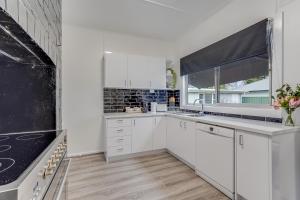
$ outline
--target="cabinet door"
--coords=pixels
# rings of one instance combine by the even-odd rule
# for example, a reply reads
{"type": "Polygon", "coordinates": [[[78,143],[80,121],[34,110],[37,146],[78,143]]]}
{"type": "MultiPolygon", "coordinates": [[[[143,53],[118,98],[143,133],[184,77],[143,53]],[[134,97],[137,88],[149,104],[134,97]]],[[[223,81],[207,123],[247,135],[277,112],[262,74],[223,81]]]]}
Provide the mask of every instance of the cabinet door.
{"type": "Polygon", "coordinates": [[[165,117],[155,117],[157,118],[153,118],[154,123],[153,127],[153,149],[162,149],[166,148],[166,121],[165,117]]]}
{"type": "Polygon", "coordinates": [[[151,89],[165,89],[166,87],[166,60],[165,58],[153,57],[149,57],[147,62],[149,70],[150,71],[148,76],[146,77],[150,78],[150,85],[151,89]]]}
{"type": "Polygon", "coordinates": [[[271,159],[269,155],[269,138],[264,136],[252,134],[246,132],[238,131],[236,140],[237,144],[237,194],[248,200],[270,200],[269,181],[269,159],[271,159]]]}
{"type": "Polygon", "coordinates": [[[167,149],[173,153],[179,156],[179,152],[180,152],[179,148],[180,140],[180,133],[182,129],[181,126],[181,121],[178,119],[169,117],[168,119],[167,117],[167,149]]]}
{"type": "Polygon", "coordinates": [[[129,87],[132,88],[149,89],[150,87],[149,66],[148,68],[147,61],[148,63],[148,58],[144,56],[134,55],[128,55],[128,75],[129,87]]]}
{"type": "Polygon", "coordinates": [[[133,119],[132,138],[132,149],[133,153],[148,151],[153,149],[153,133],[152,135],[153,122],[151,117],[147,118],[139,118],[133,119]]]}
{"type": "Polygon", "coordinates": [[[195,157],[196,159],[195,151],[196,151],[195,147],[196,143],[195,128],[195,124],[194,122],[186,121],[182,121],[182,127],[180,134],[180,155],[184,160],[193,165],[195,165],[195,157]]]}
{"type": "Polygon", "coordinates": [[[112,54],[105,54],[104,60],[105,70],[105,87],[122,88],[126,88],[128,84],[127,79],[127,56],[122,54],[114,53],[110,53],[112,54]]]}

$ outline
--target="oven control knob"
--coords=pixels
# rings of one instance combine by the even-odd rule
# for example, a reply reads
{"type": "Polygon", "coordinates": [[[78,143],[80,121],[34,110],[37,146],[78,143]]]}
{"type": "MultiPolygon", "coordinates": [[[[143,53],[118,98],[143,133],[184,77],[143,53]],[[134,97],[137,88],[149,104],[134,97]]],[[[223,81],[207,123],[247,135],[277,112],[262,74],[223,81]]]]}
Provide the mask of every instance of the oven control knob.
{"type": "Polygon", "coordinates": [[[47,170],[46,169],[45,175],[46,173],[46,176],[52,175],[54,171],[51,169],[47,170]]]}
{"type": "Polygon", "coordinates": [[[37,174],[40,176],[44,179],[46,178],[46,170],[44,170],[46,169],[42,170],[37,174]]]}

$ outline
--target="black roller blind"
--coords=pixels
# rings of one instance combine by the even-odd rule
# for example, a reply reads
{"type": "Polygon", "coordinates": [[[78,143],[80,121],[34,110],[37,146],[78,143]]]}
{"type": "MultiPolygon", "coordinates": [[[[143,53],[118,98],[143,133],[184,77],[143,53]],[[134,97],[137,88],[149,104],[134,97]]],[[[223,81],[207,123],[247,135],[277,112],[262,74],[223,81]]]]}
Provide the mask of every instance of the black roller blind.
{"type": "MultiPolygon", "coordinates": [[[[220,41],[213,44],[187,56],[180,60],[181,75],[190,75],[202,71],[208,70],[217,67],[221,67],[232,68],[231,72],[220,81],[224,83],[232,81],[237,81],[234,77],[239,77],[240,80],[245,79],[254,75],[253,73],[264,74],[268,70],[269,62],[270,32],[271,30],[269,25],[271,21],[266,19],[253,25],[220,41]],[[250,73],[244,73],[246,68],[250,73]],[[231,75],[235,73],[235,76],[231,75]]],[[[205,82],[205,79],[199,82],[205,82]]]]}

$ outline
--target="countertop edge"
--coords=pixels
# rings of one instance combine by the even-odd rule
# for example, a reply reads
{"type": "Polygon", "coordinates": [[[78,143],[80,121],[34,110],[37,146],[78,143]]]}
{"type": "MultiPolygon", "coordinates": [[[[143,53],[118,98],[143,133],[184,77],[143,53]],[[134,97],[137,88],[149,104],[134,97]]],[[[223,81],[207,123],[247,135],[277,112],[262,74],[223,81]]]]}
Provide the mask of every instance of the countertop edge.
{"type": "MultiPolygon", "coordinates": [[[[168,116],[186,120],[202,123],[214,125],[224,127],[231,128],[237,130],[246,131],[260,134],[270,136],[274,136],[291,133],[295,133],[300,132],[300,127],[289,127],[283,128],[279,130],[273,131],[268,131],[253,127],[253,128],[243,126],[234,124],[234,120],[232,123],[221,122],[217,122],[206,119],[203,118],[180,115],[173,113],[161,113],[158,112],[156,113],[110,113],[104,114],[104,118],[107,119],[129,118],[142,117],[168,116]]],[[[272,125],[272,122],[267,122],[266,125],[272,125]]],[[[213,116],[216,117],[218,116],[213,116]]]]}

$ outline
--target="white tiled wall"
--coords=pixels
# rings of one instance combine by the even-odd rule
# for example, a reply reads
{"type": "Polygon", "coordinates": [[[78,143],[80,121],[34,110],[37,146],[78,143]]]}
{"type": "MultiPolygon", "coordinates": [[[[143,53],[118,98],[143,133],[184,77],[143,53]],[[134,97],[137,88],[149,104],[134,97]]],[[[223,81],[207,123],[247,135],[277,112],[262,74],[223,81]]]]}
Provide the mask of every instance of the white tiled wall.
{"type": "Polygon", "coordinates": [[[61,0],[0,0],[0,6],[8,12],[12,16],[14,20],[18,22],[22,27],[32,38],[49,56],[56,65],[57,57],[61,56],[59,49],[61,45],[61,35],[62,31],[61,16],[61,0]]]}

